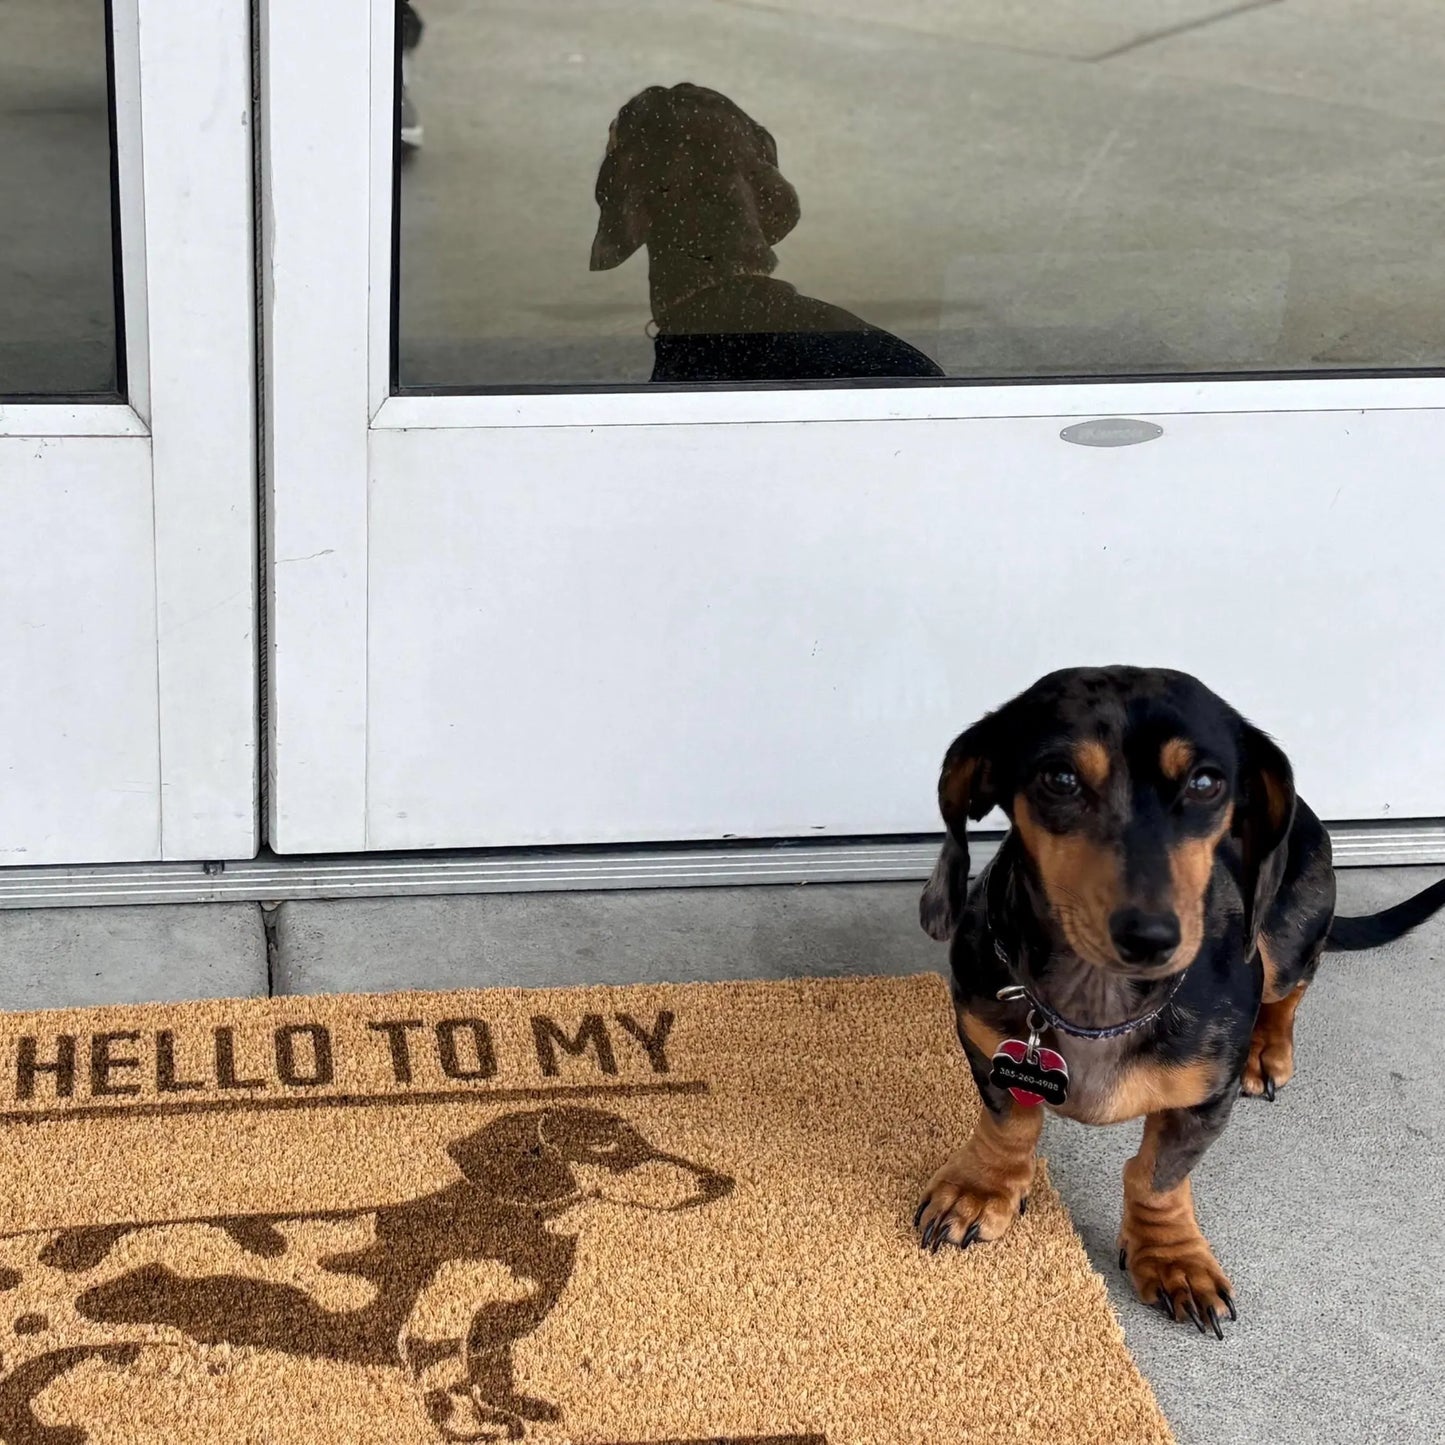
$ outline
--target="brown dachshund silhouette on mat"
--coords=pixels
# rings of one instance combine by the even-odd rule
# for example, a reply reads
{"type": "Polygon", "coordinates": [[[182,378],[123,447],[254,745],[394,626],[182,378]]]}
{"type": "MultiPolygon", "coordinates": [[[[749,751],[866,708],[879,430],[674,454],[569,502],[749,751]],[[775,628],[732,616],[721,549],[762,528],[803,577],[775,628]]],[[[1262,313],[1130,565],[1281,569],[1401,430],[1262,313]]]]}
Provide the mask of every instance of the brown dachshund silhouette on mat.
{"type": "Polygon", "coordinates": [[[559,1216],[591,1197],[666,1212],[702,1206],[731,1192],[733,1180],[652,1146],[634,1127],[612,1114],[580,1107],[547,1107],[509,1113],[447,1146],[462,1178],[428,1195],[367,1210],[216,1216],[170,1223],[91,1226],[10,1236],[0,1241],[0,1297],[9,1306],[16,1349],[5,1349],[0,1385],[0,1440],[6,1445],[83,1445],[84,1430],[44,1424],[34,1413],[34,1400],[49,1383],[88,1359],[130,1365],[143,1347],[184,1338],[364,1366],[391,1365],[405,1369],[441,1439],[452,1441],[519,1440],[528,1422],[557,1421],[558,1409],[517,1390],[512,1348],[546,1319],[572,1276],[577,1240],[559,1216]],[[624,1177],[650,1164],[665,1172],[664,1198],[650,1175],[644,1197],[628,1197],[624,1177]]]}

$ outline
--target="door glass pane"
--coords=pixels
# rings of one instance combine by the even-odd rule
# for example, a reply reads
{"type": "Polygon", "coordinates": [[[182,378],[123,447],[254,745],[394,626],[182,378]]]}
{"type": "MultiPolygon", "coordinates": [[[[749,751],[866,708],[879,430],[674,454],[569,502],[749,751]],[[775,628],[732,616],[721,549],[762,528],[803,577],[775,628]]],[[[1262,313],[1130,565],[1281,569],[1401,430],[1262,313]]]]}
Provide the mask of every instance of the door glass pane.
{"type": "Polygon", "coordinates": [[[120,360],[110,86],[108,76],[108,16],[104,0],[0,0],[0,396],[117,396],[124,391],[120,360]]]}
{"type": "Polygon", "coordinates": [[[418,0],[403,6],[397,377],[401,390],[943,375],[968,379],[1437,368],[1445,357],[1445,27],[1437,0],[1036,0],[766,0],[418,0]]]}

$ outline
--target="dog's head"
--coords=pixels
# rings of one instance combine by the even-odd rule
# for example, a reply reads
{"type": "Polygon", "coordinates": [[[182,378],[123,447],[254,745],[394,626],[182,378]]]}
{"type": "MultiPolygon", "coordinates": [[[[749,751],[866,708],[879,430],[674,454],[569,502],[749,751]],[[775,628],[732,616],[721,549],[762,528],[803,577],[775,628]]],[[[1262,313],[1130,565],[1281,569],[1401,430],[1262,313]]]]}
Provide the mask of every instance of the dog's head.
{"type": "Polygon", "coordinates": [[[468,1181],[503,1202],[553,1211],[586,1197],[604,1197],[639,1207],[671,1211],[702,1206],[731,1191],[734,1180],[685,1159],[655,1149],[634,1127],[615,1115],[581,1107],[551,1107],[505,1114],[482,1129],[450,1144],[448,1152],[468,1181]],[[641,1193],[623,1181],[646,1172],[648,1188],[641,1193]]]}
{"type": "Polygon", "coordinates": [[[1174,671],[1115,667],[1065,670],[1050,675],[958,736],[946,753],[937,794],[949,837],[921,902],[920,919],[934,938],[949,937],[963,908],[968,868],[965,825],[999,806],[1012,822],[1031,883],[1069,949],[1090,964],[1138,978],[1165,977],[1192,963],[1202,941],[1206,896],[1217,859],[1225,849],[1238,877],[1251,938],[1279,885],[1296,800],[1291,766],[1279,747],[1196,679],[1174,671]]]}
{"type": "Polygon", "coordinates": [[[801,214],[797,193],[779,172],[777,146],[771,134],[722,93],[687,82],[670,87],[651,86],[626,103],[613,121],[595,189],[600,221],[591,249],[590,270],[616,268],[644,244],[671,246],[697,264],[720,263],[738,254],[768,272],[777,262],[770,249],[794,228],[801,214]]]}

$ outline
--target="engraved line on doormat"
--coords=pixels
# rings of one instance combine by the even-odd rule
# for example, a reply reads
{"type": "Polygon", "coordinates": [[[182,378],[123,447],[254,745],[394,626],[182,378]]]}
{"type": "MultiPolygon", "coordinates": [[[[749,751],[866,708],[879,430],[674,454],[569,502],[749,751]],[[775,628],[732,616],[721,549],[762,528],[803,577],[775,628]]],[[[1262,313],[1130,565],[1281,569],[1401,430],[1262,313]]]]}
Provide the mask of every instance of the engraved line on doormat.
{"type": "Polygon", "coordinates": [[[799,1435],[745,1436],[710,1436],[696,1439],[640,1442],[614,1442],[614,1445],[829,1445],[826,1436],[819,1434],[799,1435]]]}
{"type": "Polygon", "coordinates": [[[820,1434],[796,1435],[742,1436],[709,1436],[694,1439],[638,1442],[613,1442],[613,1445],[828,1445],[827,1437],[820,1434]]]}
{"type": "Polygon", "coordinates": [[[710,1090],[707,1081],[670,1081],[666,1082],[605,1084],[501,1089],[472,1088],[405,1093],[267,1097],[178,1103],[87,1105],[39,1111],[18,1110],[0,1113],[0,1125],[102,1118],[352,1107],[399,1106],[461,1102],[467,1100],[495,1103],[608,1096],[628,1097],[702,1094],[710,1090]]]}

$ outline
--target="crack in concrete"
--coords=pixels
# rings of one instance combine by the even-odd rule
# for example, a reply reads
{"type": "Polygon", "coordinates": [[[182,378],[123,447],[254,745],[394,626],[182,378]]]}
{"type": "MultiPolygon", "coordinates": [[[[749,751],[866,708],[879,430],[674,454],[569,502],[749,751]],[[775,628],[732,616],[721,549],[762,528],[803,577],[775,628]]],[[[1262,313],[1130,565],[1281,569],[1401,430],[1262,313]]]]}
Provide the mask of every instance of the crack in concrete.
{"type": "Polygon", "coordinates": [[[261,911],[261,918],[265,942],[267,977],[267,997],[275,997],[275,984],[279,962],[279,915],[281,906],[280,902],[263,902],[259,904],[261,911]]]}
{"type": "Polygon", "coordinates": [[[1155,31],[1145,33],[1107,51],[1088,57],[1089,63],[1101,63],[1135,51],[1163,40],[1206,28],[1239,15],[1280,3],[1280,0],[1245,0],[1222,10],[1155,31]]]}

